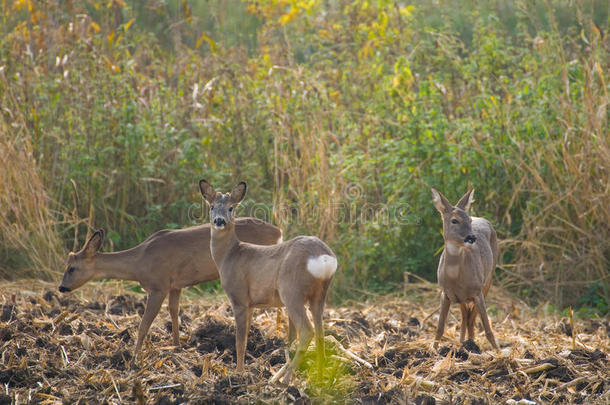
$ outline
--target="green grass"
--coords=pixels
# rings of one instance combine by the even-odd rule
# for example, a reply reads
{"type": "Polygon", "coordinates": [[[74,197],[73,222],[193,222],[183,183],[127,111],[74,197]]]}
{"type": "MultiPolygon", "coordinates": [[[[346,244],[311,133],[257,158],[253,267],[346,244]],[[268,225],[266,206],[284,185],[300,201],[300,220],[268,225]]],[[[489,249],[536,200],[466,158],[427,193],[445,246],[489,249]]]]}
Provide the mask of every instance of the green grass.
{"type": "Polygon", "coordinates": [[[404,3],[349,0],[334,2],[231,2],[231,10],[222,2],[169,1],[152,5],[129,1],[124,5],[93,0],[82,6],[54,1],[2,7],[0,30],[0,85],[2,148],[24,138],[32,146],[28,172],[0,191],[6,213],[14,194],[33,203],[1,219],[0,236],[7,253],[0,257],[3,276],[61,269],[62,253],[82,244],[88,229],[103,227],[109,234],[107,251],[133,246],[158,229],[188,226],[204,220],[196,181],[203,176],[224,190],[242,179],[249,183],[248,207],[265,207],[266,217],[282,227],[287,237],[304,233],[318,235],[329,243],[341,260],[333,290],[335,300],[352,297],[360,290],[386,291],[399,288],[406,270],[434,281],[441,239],[441,220],[432,206],[429,189],[433,185],[454,201],[470,187],[476,188],[474,213],[491,219],[501,238],[502,261],[497,279],[505,287],[534,302],[550,299],[559,307],[583,305],[607,313],[610,294],[608,228],[610,217],[608,117],[608,2],[547,1],[477,2],[466,0],[404,3]],[[43,215],[37,224],[24,221],[37,203],[43,215]],[[20,185],[35,182],[46,197],[37,197],[20,185]]]}

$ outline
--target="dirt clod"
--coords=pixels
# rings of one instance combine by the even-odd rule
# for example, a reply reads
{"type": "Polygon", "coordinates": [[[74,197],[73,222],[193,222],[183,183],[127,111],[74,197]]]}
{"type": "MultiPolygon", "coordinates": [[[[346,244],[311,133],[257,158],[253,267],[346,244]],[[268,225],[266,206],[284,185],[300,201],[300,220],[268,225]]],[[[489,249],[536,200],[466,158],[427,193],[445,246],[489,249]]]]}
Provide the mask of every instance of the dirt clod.
{"type": "Polygon", "coordinates": [[[572,326],[571,326],[569,322],[565,321],[564,321],[560,323],[560,330],[567,336],[571,337],[573,332],[572,326]]]}
{"type": "Polygon", "coordinates": [[[231,325],[220,321],[212,317],[206,317],[203,325],[198,328],[193,334],[189,343],[191,345],[197,345],[197,350],[201,353],[209,353],[217,350],[222,352],[226,349],[234,349],[235,344],[234,339],[235,339],[234,330],[231,325]]]}
{"type": "Polygon", "coordinates": [[[144,310],[144,304],[131,295],[120,295],[113,298],[110,303],[111,304],[108,311],[111,314],[116,315],[120,315],[137,313],[141,315],[144,310]]]}
{"type": "Polygon", "coordinates": [[[49,290],[48,291],[44,293],[43,298],[46,301],[50,303],[53,299],[54,298],[58,297],[57,296],[55,293],[49,290]]]}
{"type": "Polygon", "coordinates": [[[61,324],[58,328],[58,333],[61,335],[73,335],[73,333],[74,333],[72,328],[71,325],[67,324],[61,324]]]}
{"type": "Polygon", "coordinates": [[[2,308],[2,313],[0,317],[1,322],[8,322],[12,320],[16,315],[16,313],[15,306],[11,304],[4,304],[2,308]]]}
{"type": "Polygon", "coordinates": [[[438,351],[438,352],[441,356],[446,357],[451,351],[451,347],[447,346],[442,346],[438,351]]]}
{"type": "Polygon", "coordinates": [[[415,402],[416,405],[436,405],[436,400],[434,397],[427,395],[423,394],[416,397],[415,402]]]}
{"type": "Polygon", "coordinates": [[[3,342],[11,340],[12,336],[13,336],[11,330],[7,328],[3,328],[1,329],[0,330],[0,341],[3,342]]]}
{"type": "Polygon", "coordinates": [[[459,383],[467,381],[471,378],[468,372],[464,371],[460,371],[460,372],[455,373],[449,377],[450,380],[459,383]]]}
{"type": "Polygon", "coordinates": [[[481,354],[481,350],[477,344],[471,339],[465,340],[462,346],[465,350],[471,353],[481,354]]]}
{"type": "Polygon", "coordinates": [[[578,364],[582,364],[590,361],[595,362],[606,359],[607,355],[598,349],[593,351],[589,351],[584,349],[577,349],[570,352],[568,358],[578,364]]]}
{"type": "Polygon", "coordinates": [[[132,357],[132,355],[129,351],[125,350],[119,350],[110,357],[110,363],[114,368],[121,369],[125,369],[129,363],[132,357]]]}
{"type": "Polygon", "coordinates": [[[118,334],[119,339],[123,342],[125,343],[129,343],[131,339],[131,336],[128,329],[124,329],[123,331],[118,334]]]}
{"type": "Polygon", "coordinates": [[[170,397],[166,395],[162,395],[153,403],[156,405],[173,405],[174,403],[170,398],[170,397]]]}

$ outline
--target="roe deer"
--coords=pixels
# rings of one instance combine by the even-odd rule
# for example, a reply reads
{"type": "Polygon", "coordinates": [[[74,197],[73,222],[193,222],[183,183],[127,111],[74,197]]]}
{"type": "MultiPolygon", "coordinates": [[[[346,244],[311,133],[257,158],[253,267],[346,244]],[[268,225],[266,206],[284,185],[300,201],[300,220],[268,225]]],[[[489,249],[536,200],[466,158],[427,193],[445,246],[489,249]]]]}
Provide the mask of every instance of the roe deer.
{"type": "MultiPolygon", "coordinates": [[[[69,254],[66,271],[59,287],[59,292],[69,292],[92,280],[110,278],[137,281],[148,294],[145,310],[139,326],[136,346],[134,352],[135,359],[153,321],[158,314],[165,297],[169,294],[168,308],[171,316],[173,341],[174,345],[179,345],[179,300],[182,288],[218,279],[218,271],[210,253],[210,225],[206,224],[179,230],[162,230],[154,234],[137,246],[127,250],[111,253],[98,253],[104,238],[103,230],[97,230],[79,252],[69,254]]],[[[244,218],[238,222],[236,227],[238,235],[245,240],[253,243],[270,244],[281,242],[283,234],[279,228],[254,218],[244,218]]]]}
{"type": "Polygon", "coordinates": [[[486,311],[485,297],[490,287],[498,256],[498,249],[496,233],[489,221],[483,218],[471,217],[467,213],[471,204],[474,200],[473,196],[474,190],[467,192],[454,207],[440,192],[432,188],[433,200],[434,205],[441,214],[443,222],[443,234],[445,247],[441,255],[438,270],[438,282],[442,290],[439,321],[434,346],[438,347],[438,342],[442,336],[450,303],[460,303],[462,321],[460,331],[460,342],[463,343],[467,329],[469,339],[474,339],[474,326],[477,313],[480,315],[487,338],[494,348],[498,349],[486,311]]]}
{"type": "Polygon", "coordinates": [[[337,267],[337,260],[331,249],[318,238],[310,236],[301,236],[273,246],[259,246],[241,241],[235,231],[234,220],[234,209],[244,198],[246,191],[246,184],[242,181],[228,194],[217,193],[207,181],[201,180],[199,184],[201,193],[210,206],[211,233],[210,250],[219,270],[221,283],[231,303],[234,313],[236,325],[236,346],[237,372],[243,371],[247,336],[253,308],[278,307],[286,306],[289,320],[288,345],[295,341],[295,331],[299,338],[295,356],[274,377],[272,381],[278,380],[283,374],[284,381],[289,380],[294,369],[299,363],[303,353],[308,347],[313,335],[311,325],[304,305],[308,303],[313,316],[316,342],[318,366],[321,370],[324,357],[323,313],[327,292],[337,267]]]}

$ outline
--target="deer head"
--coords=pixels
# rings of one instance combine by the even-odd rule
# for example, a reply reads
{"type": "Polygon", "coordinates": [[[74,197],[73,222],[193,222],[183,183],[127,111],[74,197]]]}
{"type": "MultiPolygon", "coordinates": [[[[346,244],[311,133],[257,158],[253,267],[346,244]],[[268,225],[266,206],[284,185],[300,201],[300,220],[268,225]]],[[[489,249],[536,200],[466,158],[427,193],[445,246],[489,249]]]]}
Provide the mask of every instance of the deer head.
{"type": "Polygon", "coordinates": [[[210,207],[210,218],[212,225],[215,230],[224,230],[234,226],[235,212],[235,208],[243,199],[246,193],[247,187],[245,182],[241,182],[233,188],[232,192],[224,194],[217,192],[214,189],[206,180],[200,180],[199,185],[201,193],[204,198],[210,207]]]}
{"type": "Polygon", "coordinates": [[[93,234],[82,249],[78,253],[70,252],[68,257],[67,266],[63,278],[59,287],[59,292],[69,292],[81,286],[92,279],[96,273],[94,266],[94,258],[101,247],[104,239],[104,232],[101,228],[93,234]]]}
{"type": "Polygon", "coordinates": [[[443,234],[446,244],[458,247],[464,246],[464,244],[472,244],[476,242],[476,238],[472,231],[471,223],[472,221],[468,213],[471,204],[474,200],[474,189],[467,192],[458,202],[454,207],[437,189],[432,188],[433,200],[434,205],[441,215],[443,220],[443,234]]]}

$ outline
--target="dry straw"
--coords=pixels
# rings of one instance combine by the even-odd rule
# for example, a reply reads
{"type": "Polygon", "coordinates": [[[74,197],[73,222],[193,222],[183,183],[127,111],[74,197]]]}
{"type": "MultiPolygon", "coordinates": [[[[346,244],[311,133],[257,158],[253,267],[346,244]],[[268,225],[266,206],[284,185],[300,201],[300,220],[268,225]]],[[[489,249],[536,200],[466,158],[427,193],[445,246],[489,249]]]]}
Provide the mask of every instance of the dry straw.
{"type": "MultiPolygon", "coordinates": [[[[55,223],[50,211],[49,197],[38,173],[39,169],[36,160],[30,136],[27,129],[25,117],[18,112],[6,109],[0,116],[0,213],[0,279],[16,278],[13,268],[21,268],[19,276],[40,277],[50,279],[60,271],[58,259],[61,246],[55,230],[55,223]]],[[[0,83],[6,90],[2,97],[11,98],[11,105],[18,105],[5,79],[4,73],[0,70],[0,83]]]]}
{"type": "Polygon", "coordinates": [[[406,295],[383,297],[328,309],[325,315],[327,335],[327,365],[324,377],[317,376],[312,347],[293,385],[269,384],[269,379],[284,363],[284,325],[277,325],[276,311],[255,311],[249,338],[246,374],[235,374],[233,317],[224,296],[186,297],[182,310],[181,348],[170,346],[169,317],[159,316],[152,327],[149,341],[144,345],[140,367],[132,370],[128,365],[145,296],[125,292],[118,282],[89,284],[69,295],[56,295],[54,284],[5,284],[1,293],[0,354],[4,367],[0,374],[1,383],[7,384],[2,393],[15,402],[71,403],[120,402],[153,403],[166,400],[182,402],[293,402],[301,398],[323,403],[420,403],[434,399],[439,403],[489,404],[514,402],[607,404],[610,399],[610,387],[608,383],[610,322],[606,319],[574,321],[536,312],[496,289],[490,290],[489,303],[491,318],[501,350],[494,353],[481,332],[477,334],[476,342],[459,347],[458,310],[451,316],[440,353],[431,349],[437,317],[422,321],[438,301],[437,286],[426,283],[409,284],[404,290],[406,295]]]}

